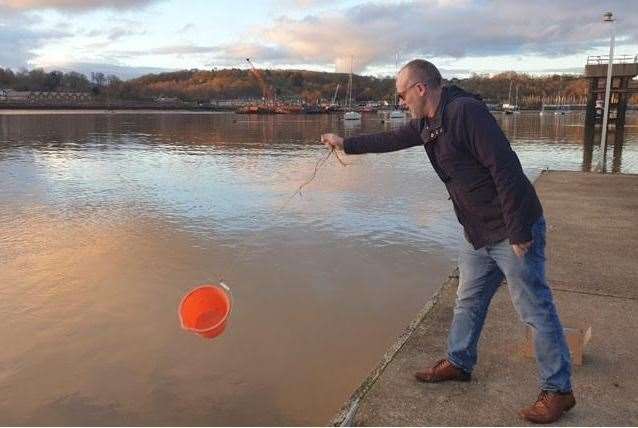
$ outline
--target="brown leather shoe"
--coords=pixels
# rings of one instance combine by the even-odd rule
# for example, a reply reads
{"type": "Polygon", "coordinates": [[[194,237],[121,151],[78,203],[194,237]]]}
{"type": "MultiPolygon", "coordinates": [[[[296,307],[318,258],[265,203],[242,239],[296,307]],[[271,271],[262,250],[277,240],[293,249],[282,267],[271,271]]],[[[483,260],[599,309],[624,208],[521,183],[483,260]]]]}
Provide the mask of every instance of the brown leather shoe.
{"type": "Polygon", "coordinates": [[[520,411],[520,416],[529,421],[535,423],[549,424],[554,422],[561,418],[561,416],[575,406],[576,402],[572,392],[566,393],[558,393],[546,391],[541,391],[536,402],[531,406],[520,411]]]}
{"type": "Polygon", "coordinates": [[[415,373],[416,379],[423,382],[434,383],[448,381],[458,381],[467,382],[471,380],[471,374],[460,369],[455,366],[446,359],[441,359],[434,366],[415,373]]]}

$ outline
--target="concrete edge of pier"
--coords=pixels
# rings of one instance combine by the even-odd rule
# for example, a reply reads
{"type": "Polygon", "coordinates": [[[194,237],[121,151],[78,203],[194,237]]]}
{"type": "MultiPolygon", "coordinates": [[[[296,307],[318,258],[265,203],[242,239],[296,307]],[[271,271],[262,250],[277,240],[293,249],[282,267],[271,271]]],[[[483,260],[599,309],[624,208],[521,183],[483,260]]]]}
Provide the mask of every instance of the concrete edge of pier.
{"type": "Polygon", "coordinates": [[[450,272],[447,279],[442,285],[425,304],[414,318],[389,347],[377,365],[368,376],[352,394],[349,399],[341,408],[329,424],[332,426],[350,426],[358,408],[360,401],[379,378],[387,366],[410,338],[419,324],[425,321],[432,310],[437,304],[443,290],[453,287],[456,288],[458,281],[458,266],[450,272]]]}

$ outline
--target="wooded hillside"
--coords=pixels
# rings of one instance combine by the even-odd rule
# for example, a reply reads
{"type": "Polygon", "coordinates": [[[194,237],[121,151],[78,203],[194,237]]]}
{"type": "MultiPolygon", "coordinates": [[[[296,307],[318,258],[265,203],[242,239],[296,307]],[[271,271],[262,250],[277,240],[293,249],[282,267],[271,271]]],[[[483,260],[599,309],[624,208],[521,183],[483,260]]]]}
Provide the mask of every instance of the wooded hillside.
{"type": "MultiPolygon", "coordinates": [[[[35,91],[91,91],[98,96],[136,100],[156,98],[162,96],[206,103],[211,100],[248,98],[259,99],[263,95],[260,85],[250,71],[241,69],[207,70],[189,70],[147,75],[124,82],[115,76],[106,76],[101,73],[92,73],[91,79],[79,73],[45,72],[41,70],[21,71],[16,73],[11,70],[0,68],[0,88],[35,91]]],[[[514,72],[505,72],[493,76],[477,75],[462,79],[452,79],[448,82],[480,95],[488,101],[496,103],[506,102],[511,82],[512,86],[512,104],[518,87],[518,103],[524,107],[539,107],[543,98],[548,102],[561,97],[562,102],[583,103],[587,93],[587,81],[580,75],[555,75],[538,77],[514,72]]],[[[348,74],[293,70],[262,70],[264,81],[273,88],[273,92],[279,99],[302,99],[313,104],[318,99],[325,101],[331,100],[339,83],[338,101],[345,100],[348,74]]],[[[353,99],[360,102],[369,100],[394,102],[394,79],[390,77],[382,78],[354,75],[353,80],[353,99]]],[[[631,101],[638,101],[635,95],[631,101]]]]}

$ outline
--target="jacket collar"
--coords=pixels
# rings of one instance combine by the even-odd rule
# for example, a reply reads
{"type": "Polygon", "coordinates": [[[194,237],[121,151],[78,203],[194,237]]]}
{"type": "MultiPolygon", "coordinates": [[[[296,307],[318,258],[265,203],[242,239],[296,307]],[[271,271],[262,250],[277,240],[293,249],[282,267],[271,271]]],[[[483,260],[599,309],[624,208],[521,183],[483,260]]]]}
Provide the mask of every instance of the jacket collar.
{"type": "Polygon", "coordinates": [[[448,99],[448,94],[447,87],[442,87],[441,96],[437,110],[437,111],[434,117],[430,119],[422,118],[421,137],[425,144],[435,141],[444,131],[442,124],[443,122],[442,118],[448,99]]]}

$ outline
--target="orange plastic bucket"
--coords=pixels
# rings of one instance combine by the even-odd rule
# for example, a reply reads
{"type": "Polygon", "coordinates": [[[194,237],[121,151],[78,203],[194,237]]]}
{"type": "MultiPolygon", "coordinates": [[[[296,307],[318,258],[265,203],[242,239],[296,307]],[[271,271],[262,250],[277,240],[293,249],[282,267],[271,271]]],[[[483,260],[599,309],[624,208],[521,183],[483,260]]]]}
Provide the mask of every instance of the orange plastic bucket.
{"type": "Polygon", "coordinates": [[[206,338],[213,338],[219,335],[224,331],[231,309],[230,289],[225,284],[221,283],[218,285],[203,285],[191,290],[188,294],[184,296],[179,306],[179,315],[182,328],[186,330],[194,332],[206,338]]]}

